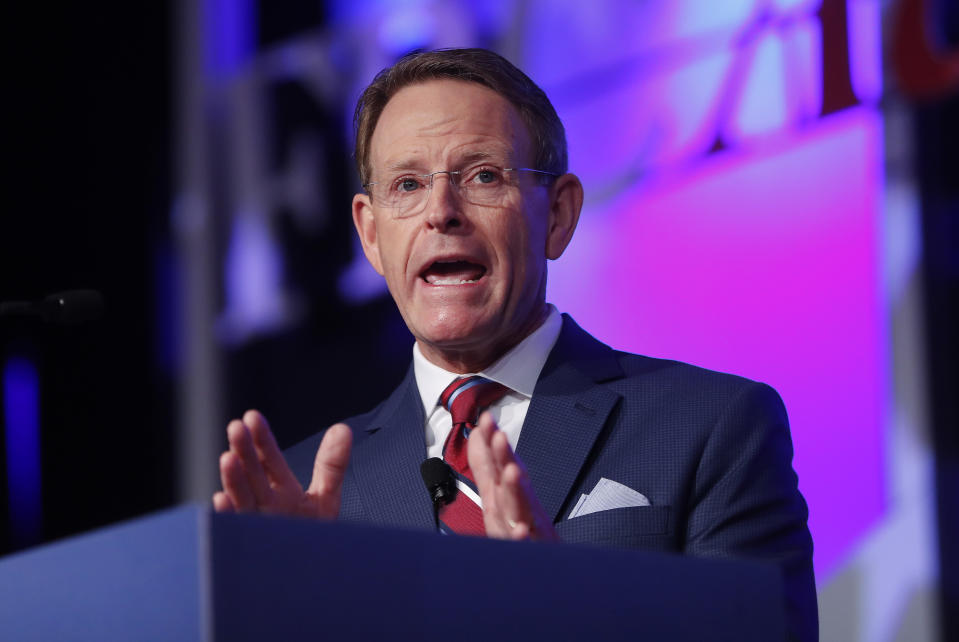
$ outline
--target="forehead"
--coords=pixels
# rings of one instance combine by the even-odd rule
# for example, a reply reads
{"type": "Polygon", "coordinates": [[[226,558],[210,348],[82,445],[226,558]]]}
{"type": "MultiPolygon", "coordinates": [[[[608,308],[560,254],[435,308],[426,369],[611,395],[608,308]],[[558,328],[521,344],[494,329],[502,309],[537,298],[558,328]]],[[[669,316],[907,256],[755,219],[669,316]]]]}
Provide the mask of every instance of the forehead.
{"type": "Polygon", "coordinates": [[[530,136],[515,107],[505,98],[487,87],[474,83],[446,79],[434,80],[405,87],[396,93],[387,104],[378,120],[371,139],[371,159],[374,170],[388,167],[421,165],[427,169],[438,163],[454,162],[461,157],[482,155],[525,164],[530,160],[530,136]]]}

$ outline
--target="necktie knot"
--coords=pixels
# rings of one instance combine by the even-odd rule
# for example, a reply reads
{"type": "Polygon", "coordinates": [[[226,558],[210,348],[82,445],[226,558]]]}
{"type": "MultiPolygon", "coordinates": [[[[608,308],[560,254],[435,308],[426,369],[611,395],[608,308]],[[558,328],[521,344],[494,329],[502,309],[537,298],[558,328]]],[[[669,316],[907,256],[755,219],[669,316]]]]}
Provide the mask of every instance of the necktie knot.
{"type": "Polygon", "coordinates": [[[478,375],[455,379],[442,393],[440,399],[441,403],[450,413],[454,427],[464,424],[471,427],[475,425],[481,412],[504,396],[510,391],[508,387],[478,375]]]}

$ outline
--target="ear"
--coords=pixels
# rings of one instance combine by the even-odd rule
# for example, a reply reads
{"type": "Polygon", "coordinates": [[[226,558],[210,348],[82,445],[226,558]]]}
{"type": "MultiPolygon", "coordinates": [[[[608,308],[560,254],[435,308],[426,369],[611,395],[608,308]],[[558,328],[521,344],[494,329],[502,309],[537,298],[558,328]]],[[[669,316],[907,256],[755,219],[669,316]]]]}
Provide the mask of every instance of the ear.
{"type": "Polygon", "coordinates": [[[378,238],[375,216],[368,195],[360,193],[354,196],[352,203],[352,212],[354,224],[367,259],[379,275],[384,276],[382,263],[378,247],[378,238]]]}
{"type": "Polygon", "coordinates": [[[555,260],[561,256],[570,242],[578,222],[584,198],[583,186],[576,175],[568,173],[556,178],[550,190],[550,207],[549,226],[546,239],[546,257],[555,260]]]}

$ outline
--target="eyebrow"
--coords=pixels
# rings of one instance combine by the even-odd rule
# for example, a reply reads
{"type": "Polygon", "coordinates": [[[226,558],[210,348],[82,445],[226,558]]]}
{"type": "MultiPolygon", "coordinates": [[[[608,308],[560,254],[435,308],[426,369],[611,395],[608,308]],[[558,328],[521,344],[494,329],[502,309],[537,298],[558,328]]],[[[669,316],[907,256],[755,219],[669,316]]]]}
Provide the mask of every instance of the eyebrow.
{"type": "Polygon", "coordinates": [[[471,163],[477,161],[494,159],[499,160],[497,156],[487,151],[475,151],[473,152],[469,152],[463,155],[460,159],[460,163],[471,163]]]}
{"type": "MultiPolygon", "coordinates": [[[[457,158],[455,165],[462,165],[472,163],[478,161],[485,161],[494,160],[508,164],[508,160],[499,154],[484,150],[476,150],[465,153],[457,158]]],[[[385,169],[389,172],[411,170],[424,172],[428,171],[418,160],[408,159],[404,159],[388,164],[385,169]]]]}
{"type": "Polygon", "coordinates": [[[411,160],[402,160],[387,164],[385,168],[387,171],[391,172],[399,170],[415,170],[422,171],[422,165],[417,161],[411,160]]]}

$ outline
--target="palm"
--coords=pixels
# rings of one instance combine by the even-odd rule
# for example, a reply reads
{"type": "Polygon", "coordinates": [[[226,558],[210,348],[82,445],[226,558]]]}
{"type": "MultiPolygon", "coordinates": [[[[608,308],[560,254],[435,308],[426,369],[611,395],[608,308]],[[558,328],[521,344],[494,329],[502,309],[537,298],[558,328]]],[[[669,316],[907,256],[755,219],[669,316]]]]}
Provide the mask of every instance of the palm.
{"type": "Polygon", "coordinates": [[[341,485],[349,458],[352,439],[350,429],[344,424],[336,424],[328,430],[322,441],[315,460],[313,475],[310,485],[305,491],[291,471],[282,454],[264,417],[256,411],[248,411],[241,420],[231,422],[227,430],[230,450],[221,455],[220,464],[221,478],[224,490],[215,494],[212,500],[217,511],[257,512],[313,518],[335,519],[339,513],[341,485]]]}

